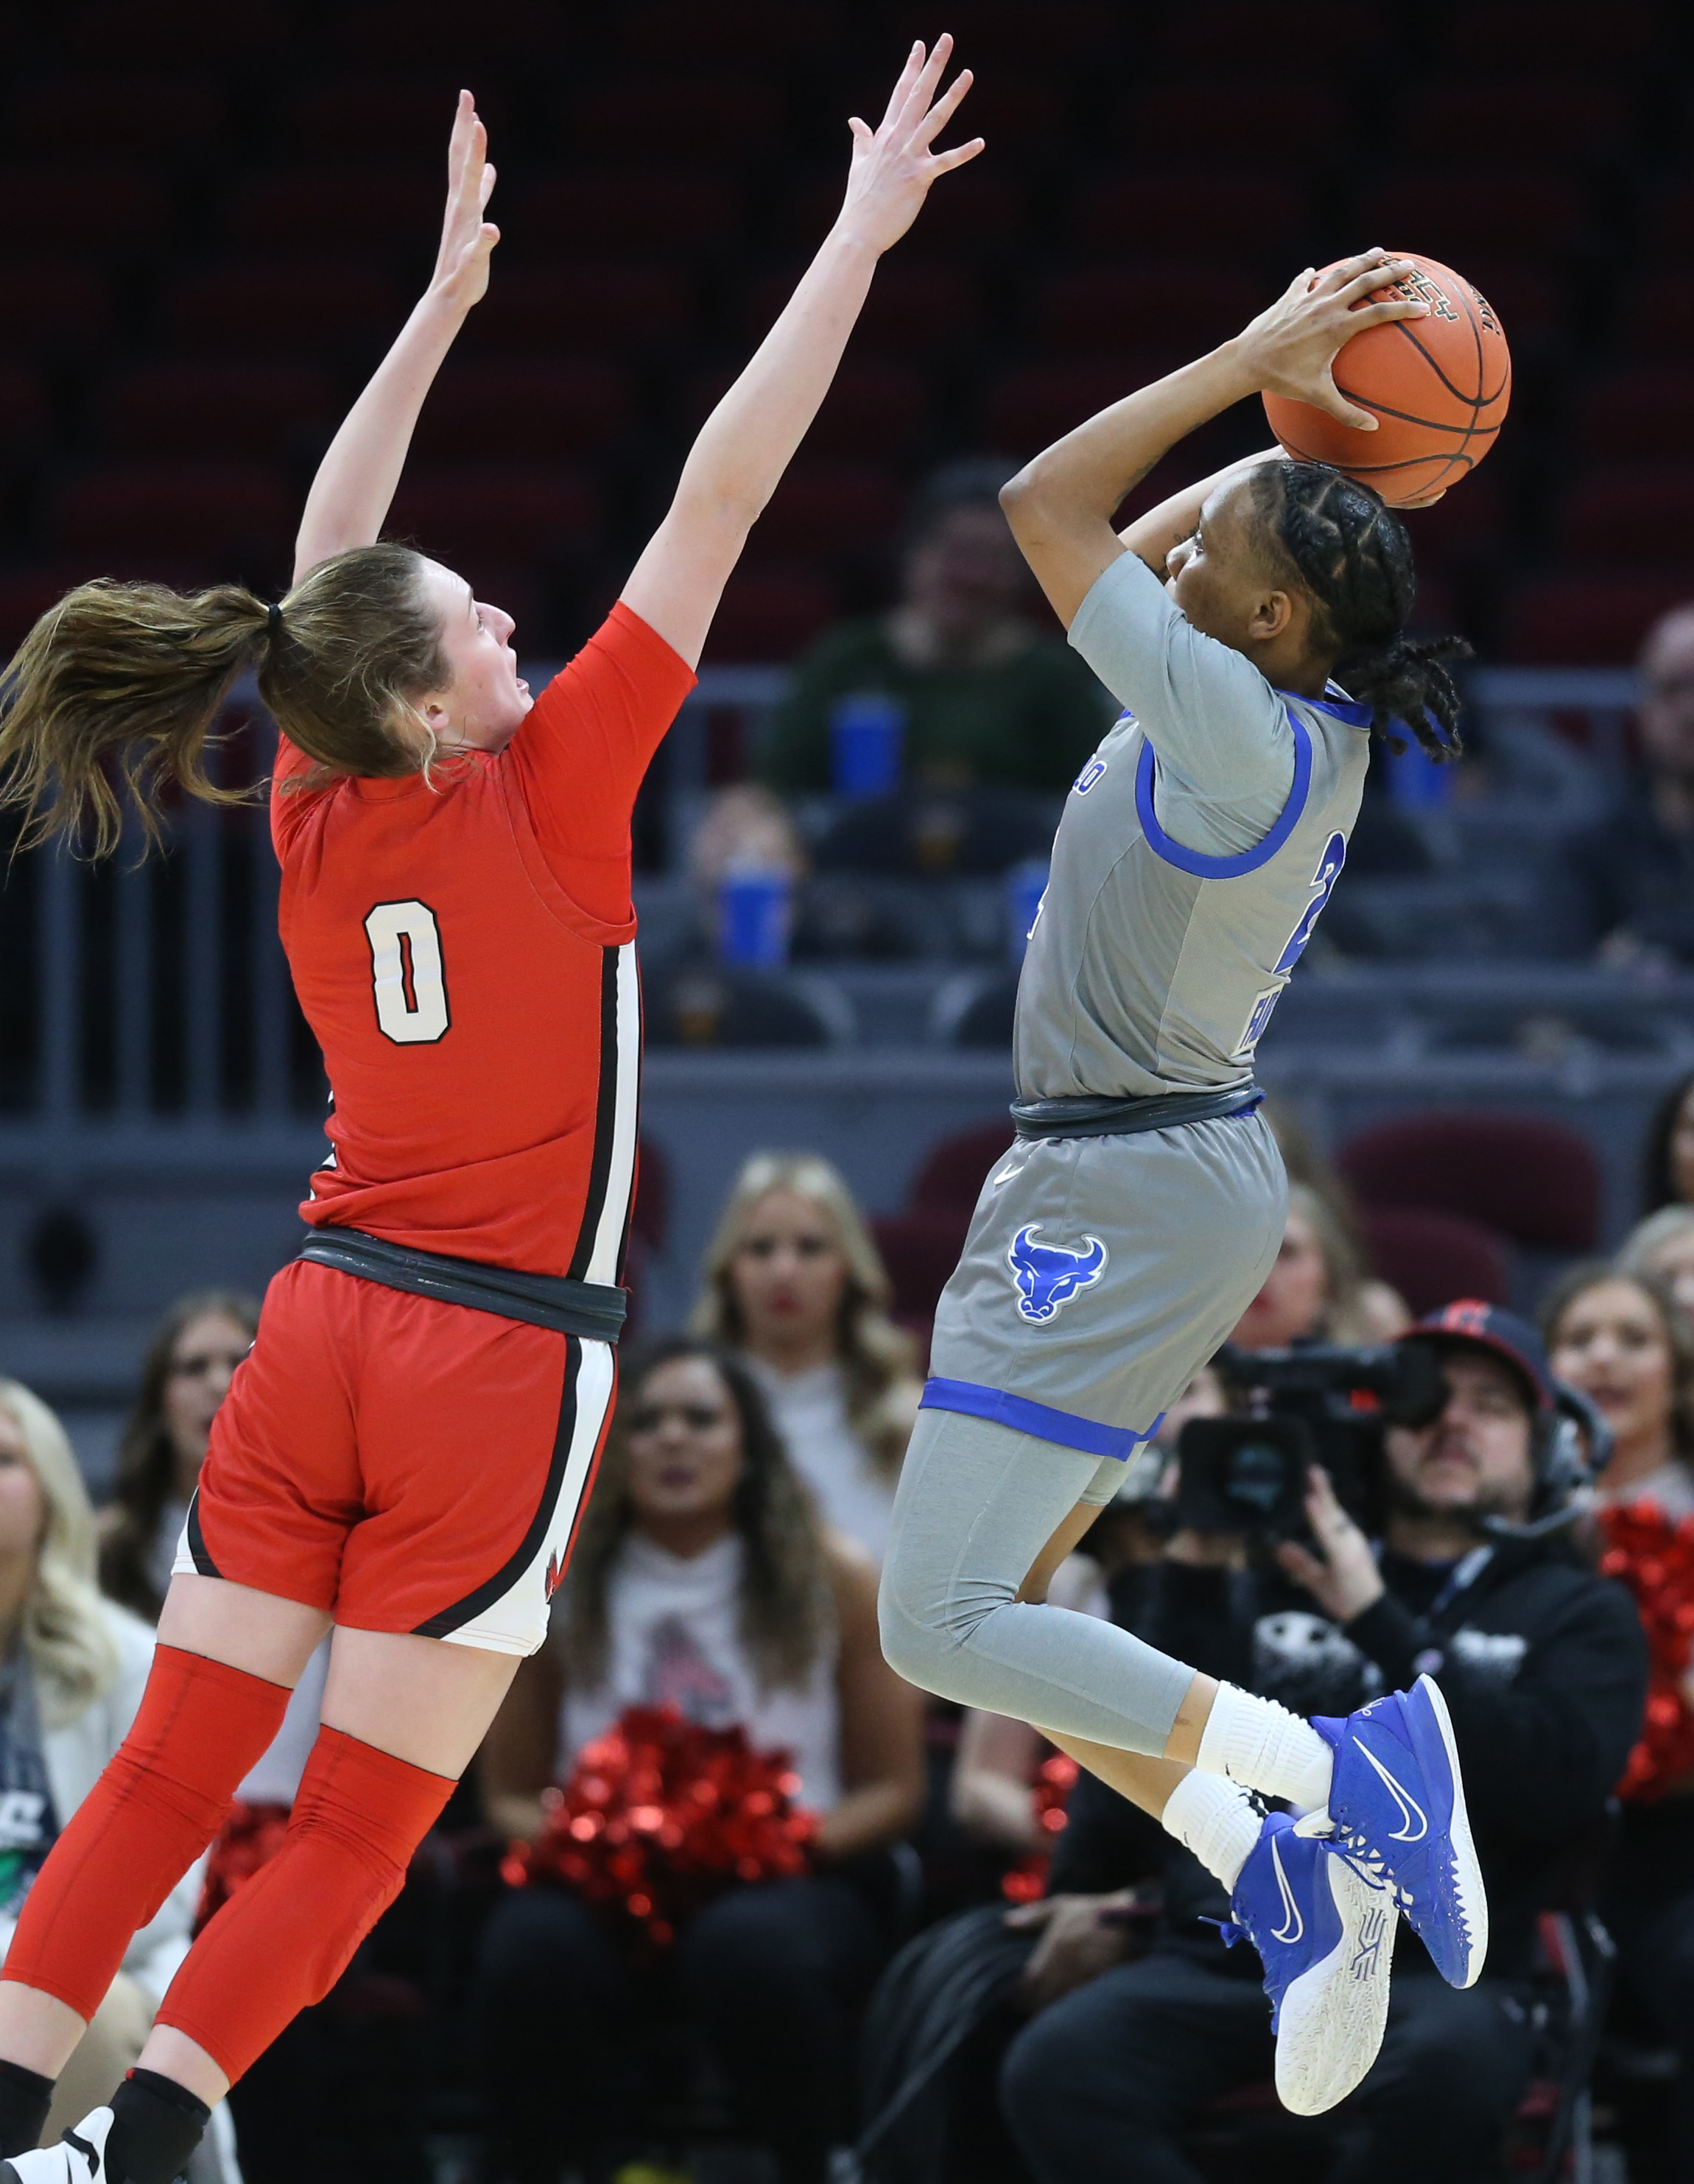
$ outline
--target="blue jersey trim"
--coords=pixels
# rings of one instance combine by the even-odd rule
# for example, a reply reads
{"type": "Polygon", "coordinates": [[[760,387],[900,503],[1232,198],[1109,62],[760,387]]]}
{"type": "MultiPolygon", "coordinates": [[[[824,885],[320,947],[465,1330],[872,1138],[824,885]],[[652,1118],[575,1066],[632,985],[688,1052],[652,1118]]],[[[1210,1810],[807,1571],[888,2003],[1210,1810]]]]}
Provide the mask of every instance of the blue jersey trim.
{"type": "Polygon", "coordinates": [[[973,1416],[1095,1456],[1127,1461],[1139,1446],[1152,1438],[1162,1421],[1162,1412],[1145,1429],[1116,1429],[978,1384],[933,1376],[926,1382],[919,1408],[935,1408],[973,1416]]]}
{"type": "Polygon", "coordinates": [[[1253,849],[1233,857],[1214,856],[1188,849],[1168,836],[1157,822],[1153,805],[1157,760],[1150,740],[1143,743],[1137,764],[1135,790],[1137,813],[1150,845],[1162,860],[1190,874],[1201,878],[1223,879],[1245,875],[1263,866],[1287,841],[1304,811],[1309,793],[1312,769],[1312,749],[1309,733],[1291,710],[1287,715],[1295,741],[1294,773],[1288,801],[1271,829],[1253,849]]]}
{"type": "Polygon", "coordinates": [[[1277,694],[1329,714],[1351,726],[1369,728],[1374,716],[1374,709],[1369,705],[1349,699],[1343,695],[1330,697],[1327,693],[1340,687],[1330,683],[1327,688],[1325,696],[1320,699],[1304,698],[1301,694],[1279,690],[1277,694]]]}

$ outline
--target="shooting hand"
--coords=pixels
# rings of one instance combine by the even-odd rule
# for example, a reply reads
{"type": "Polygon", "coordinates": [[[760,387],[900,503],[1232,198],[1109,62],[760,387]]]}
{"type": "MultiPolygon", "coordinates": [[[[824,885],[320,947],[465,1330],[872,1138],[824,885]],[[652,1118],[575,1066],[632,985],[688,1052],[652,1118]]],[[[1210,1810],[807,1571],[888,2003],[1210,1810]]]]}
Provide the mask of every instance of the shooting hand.
{"type": "Polygon", "coordinates": [[[1337,1500],[1327,1472],[1319,1465],[1310,1468],[1305,1507],[1318,1553],[1296,1542],[1284,1542],[1276,1550],[1277,1561],[1286,1574],[1304,1586],[1333,1619],[1345,1624],[1374,1605],[1385,1590],[1368,1539],[1337,1500]]]}

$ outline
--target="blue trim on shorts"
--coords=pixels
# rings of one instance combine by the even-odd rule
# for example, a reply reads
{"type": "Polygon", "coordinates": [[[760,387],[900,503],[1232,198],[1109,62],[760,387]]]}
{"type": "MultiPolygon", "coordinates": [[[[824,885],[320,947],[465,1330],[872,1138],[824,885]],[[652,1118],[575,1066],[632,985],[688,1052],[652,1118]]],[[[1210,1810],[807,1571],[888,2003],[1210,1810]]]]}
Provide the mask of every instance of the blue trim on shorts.
{"type": "Polygon", "coordinates": [[[1162,1412],[1147,1429],[1130,1429],[1114,1428],[979,1384],[932,1376],[926,1384],[918,1407],[945,1410],[972,1416],[1098,1457],[1127,1461],[1138,1447],[1153,1437],[1166,1415],[1162,1412]]]}
{"type": "Polygon", "coordinates": [[[1153,808],[1156,758],[1151,742],[1144,739],[1138,760],[1135,780],[1136,811],[1148,843],[1162,861],[1192,876],[1211,879],[1224,879],[1245,875],[1263,866],[1287,841],[1304,812],[1309,792],[1312,762],[1310,735],[1295,712],[1284,708],[1295,740],[1294,774],[1288,801],[1271,829],[1252,849],[1236,856],[1218,857],[1193,850],[1175,841],[1161,827],[1153,808]]]}

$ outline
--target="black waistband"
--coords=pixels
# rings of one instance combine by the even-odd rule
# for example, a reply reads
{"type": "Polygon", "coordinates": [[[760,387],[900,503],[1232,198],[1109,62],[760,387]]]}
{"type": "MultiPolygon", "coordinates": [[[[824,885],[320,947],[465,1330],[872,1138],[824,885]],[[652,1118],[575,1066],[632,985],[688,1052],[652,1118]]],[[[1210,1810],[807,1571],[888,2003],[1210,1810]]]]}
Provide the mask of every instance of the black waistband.
{"type": "Polygon", "coordinates": [[[1133,1134],[1249,1113],[1263,1100],[1262,1089],[1251,1084],[1225,1092],[1178,1094],[1138,1098],[1088,1096],[1012,1102],[1011,1110],[1018,1138],[1039,1139],[1133,1134]]]}
{"type": "Polygon", "coordinates": [[[620,1287],[520,1272],[404,1246],[338,1225],[315,1230],[302,1248],[298,1256],[382,1285],[582,1337],[617,1343],[626,1316],[628,1294],[620,1287]]]}

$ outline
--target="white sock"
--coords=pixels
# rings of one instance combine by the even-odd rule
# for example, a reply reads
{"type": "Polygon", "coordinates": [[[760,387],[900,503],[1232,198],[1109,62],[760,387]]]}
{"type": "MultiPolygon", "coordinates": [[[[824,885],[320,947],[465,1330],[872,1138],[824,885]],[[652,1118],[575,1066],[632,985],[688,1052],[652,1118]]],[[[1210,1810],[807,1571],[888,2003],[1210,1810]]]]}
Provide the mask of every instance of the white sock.
{"type": "Polygon", "coordinates": [[[1258,1841],[1263,1822],[1245,1791],[1232,1782],[1195,1769],[1186,1774],[1170,1795],[1161,1816],[1162,1826],[1189,1849],[1232,1893],[1245,1861],[1258,1841]]]}
{"type": "Polygon", "coordinates": [[[1222,1683],[1202,1732],[1196,1762],[1197,1769],[1238,1782],[1264,1795],[1283,1798],[1306,1810],[1327,1804],[1333,1777],[1333,1752],[1309,1723],[1274,1702],[1222,1683]]]}

